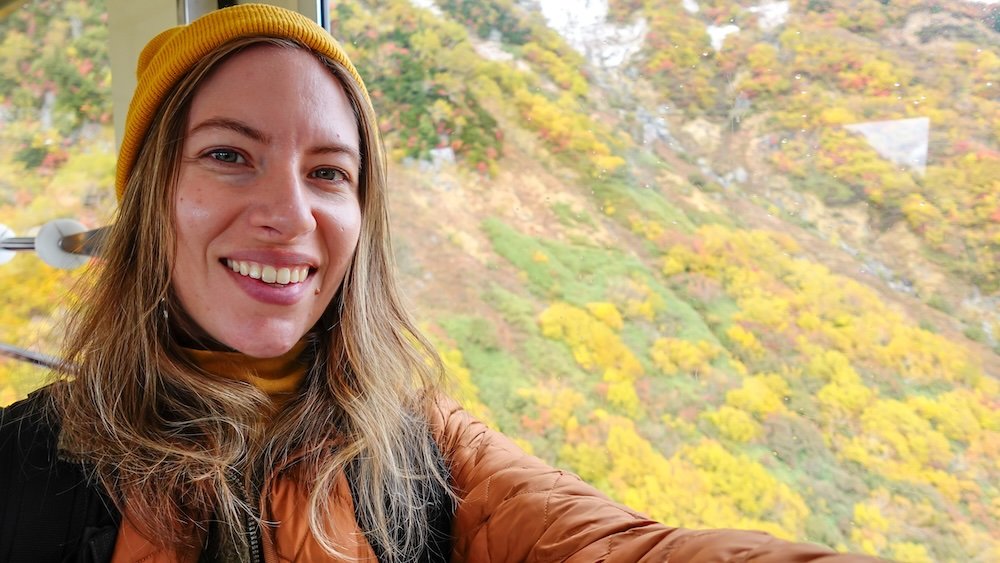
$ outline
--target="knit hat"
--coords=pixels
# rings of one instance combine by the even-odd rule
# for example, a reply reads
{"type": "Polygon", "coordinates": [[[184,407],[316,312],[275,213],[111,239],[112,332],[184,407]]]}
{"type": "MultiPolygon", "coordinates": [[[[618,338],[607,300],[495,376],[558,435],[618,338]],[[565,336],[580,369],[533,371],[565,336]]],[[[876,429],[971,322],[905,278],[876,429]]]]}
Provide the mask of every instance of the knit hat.
{"type": "Polygon", "coordinates": [[[236,38],[258,36],[292,39],[342,65],[358,84],[370,105],[364,82],[340,45],[329,33],[313,21],[298,13],[274,6],[261,4],[243,4],[211,12],[189,24],[170,28],[153,38],[143,49],[137,64],[137,86],[128,110],[121,147],[118,156],[115,185],[117,196],[120,202],[142,144],[157,110],[176,83],[202,58],[218,47],[236,38]]]}

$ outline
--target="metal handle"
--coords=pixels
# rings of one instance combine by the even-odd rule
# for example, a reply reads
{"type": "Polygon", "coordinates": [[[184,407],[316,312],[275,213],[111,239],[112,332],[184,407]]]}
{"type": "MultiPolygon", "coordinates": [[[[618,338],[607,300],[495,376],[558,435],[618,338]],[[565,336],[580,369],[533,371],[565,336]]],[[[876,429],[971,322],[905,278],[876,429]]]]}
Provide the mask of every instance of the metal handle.
{"type": "Polygon", "coordinates": [[[100,227],[100,228],[62,237],[59,243],[60,248],[66,252],[74,254],[96,257],[100,255],[100,249],[109,232],[109,227],[100,227]]]}
{"type": "Polygon", "coordinates": [[[56,370],[61,370],[63,367],[60,361],[55,357],[2,343],[0,343],[0,356],[5,356],[39,366],[56,370]]]}
{"type": "Polygon", "coordinates": [[[41,228],[37,237],[18,237],[7,227],[0,225],[0,264],[10,261],[16,252],[33,251],[46,263],[54,268],[71,269],[82,265],[92,256],[99,256],[101,247],[108,233],[108,226],[87,231],[82,224],[70,219],[58,219],[47,223],[41,228]]]}
{"type": "Polygon", "coordinates": [[[31,251],[35,250],[35,237],[9,237],[0,239],[0,249],[10,251],[31,251]]]}

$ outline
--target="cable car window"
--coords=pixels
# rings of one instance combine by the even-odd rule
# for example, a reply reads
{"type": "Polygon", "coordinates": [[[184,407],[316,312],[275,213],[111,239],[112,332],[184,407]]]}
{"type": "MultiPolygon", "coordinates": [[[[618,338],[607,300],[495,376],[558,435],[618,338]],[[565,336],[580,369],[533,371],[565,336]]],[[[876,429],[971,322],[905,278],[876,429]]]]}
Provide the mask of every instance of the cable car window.
{"type": "MultiPolygon", "coordinates": [[[[473,412],[546,461],[577,473],[616,499],[670,525],[761,529],[780,537],[907,561],[1000,560],[1000,98],[1000,5],[997,1],[877,0],[591,0],[567,10],[564,2],[497,0],[330,1],[330,25],[366,78],[389,153],[394,240],[405,292],[454,379],[454,393],[473,412]]],[[[0,239],[32,238],[53,218],[72,217],[90,230],[105,224],[113,208],[114,136],[105,2],[36,0],[0,10],[0,239]]],[[[72,304],[79,271],[54,269],[33,253],[0,249],[0,343],[38,355],[58,356],[59,319],[72,304]]],[[[7,405],[45,383],[46,371],[7,352],[0,356],[0,404],[7,405]]]]}

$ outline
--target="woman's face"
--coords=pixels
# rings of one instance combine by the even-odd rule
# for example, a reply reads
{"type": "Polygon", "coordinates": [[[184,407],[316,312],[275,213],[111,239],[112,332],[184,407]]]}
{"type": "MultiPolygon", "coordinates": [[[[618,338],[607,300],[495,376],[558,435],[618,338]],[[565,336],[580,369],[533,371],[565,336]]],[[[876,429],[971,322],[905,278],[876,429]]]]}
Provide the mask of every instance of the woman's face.
{"type": "Polygon", "coordinates": [[[175,197],[176,259],[171,275],[172,286],[184,310],[209,337],[252,357],[274,357],[287,351],[315,324],[338,291],[357,245],[361,221],[358,184],[360,164],[358,126],[346,94],[337,80],[310,52],[262,45],[242,52],[225,61],[199,87],[190,106],[175,197]]]}

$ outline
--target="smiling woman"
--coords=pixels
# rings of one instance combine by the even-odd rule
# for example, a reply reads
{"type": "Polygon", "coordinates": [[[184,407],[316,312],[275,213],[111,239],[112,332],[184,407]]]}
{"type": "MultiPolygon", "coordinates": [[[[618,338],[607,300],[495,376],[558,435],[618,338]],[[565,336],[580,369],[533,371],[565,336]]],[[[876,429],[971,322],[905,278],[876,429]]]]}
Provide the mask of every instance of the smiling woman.
{"type": "MultiPolygon", "coordinates": [[[[426,412],[433,405],[438,376],[434,356],[398,302],[391,273],[384,191],[384,158],[364,84],[336,42],[324,30],[297,14],[268,6],[248,6],[215,12],[188,26],[169,29],[152,40],[140,56],[137,89],[129,111],[115,182],[120,203],[89,293],[72,317],[63,357],[74,365],[73,376],[5,413],[4,424],[49,402],[64,457],[79,461],[117,508],[110,513],[115,560],[189,560],[204,556],[237,560],[282,557],[304,561],[321,560],[320,555],[405,561],[441,555],[445,549],[430,528],[450,515],[452,493],[426,412]],[[261,527],[261,522],[283,522],[280,527],[261,527]]],[[[10,553],[36,560],[57,559],[95,538],[73,536],[40,552],[25,534],[10,553]]],[[[50,520],[52,515],[42,509],[17,514],[17,527],[50,520]]],[[[4,483],[14,495],[24,487],[16,478],[4,483]]]]}
{"type": "Polygon", "coordinates": [[[362,80],[337,43],[319,27],[295,13],[267,6],[247,5],[222,10],[153,38],[139,59],[138,81],[117,166],[118,214],[93,277],[93,288],[73,315],[64,353],[70,375],[0,413],[0,558],[15,561],[61,561],[71,557],[102,561],[562,561],[855,560],[816,546],[783,542],[761,532],[695,531],[665,526],[612,501],[571,474],[552,468],[477,421],[444,395],[440,385],[441,362],[400,304],[392,268],[385,197],[385,162],[373,111],[362,80]],[[59,506],[87,507],[63,514],[59,506]]]}

